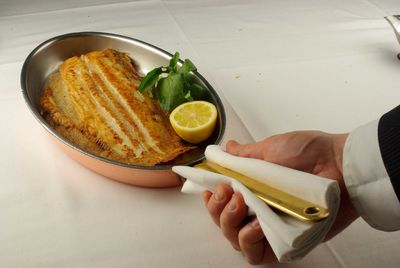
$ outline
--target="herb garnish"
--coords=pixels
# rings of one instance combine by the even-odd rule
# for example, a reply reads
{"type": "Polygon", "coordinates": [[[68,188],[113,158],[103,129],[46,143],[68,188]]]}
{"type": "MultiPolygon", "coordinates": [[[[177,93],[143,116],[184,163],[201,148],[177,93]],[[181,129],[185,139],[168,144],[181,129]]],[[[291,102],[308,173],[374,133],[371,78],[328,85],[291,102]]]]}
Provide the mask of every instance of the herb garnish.
{"type": "MultiPolygon", "coordinates": [[[[162,109],[168,112],[170,112],[179,105],[186,102],[196,100],[203,100],[207,98],[208,92],[197,78],[197,77],[190,73],[196,70],[195,66],[189,59],[185,59],[184,62],[180,68],[176,67],[179,60],[179,54],[177,51],[171,59],[168,67],[159,67],[152,70],[144,77],[138,89],[142,93],[152,89],[154,86],[155,96],[159,102],[162,109]]],[[[154,92],[150,91],[151,95],[154,92]]]]}

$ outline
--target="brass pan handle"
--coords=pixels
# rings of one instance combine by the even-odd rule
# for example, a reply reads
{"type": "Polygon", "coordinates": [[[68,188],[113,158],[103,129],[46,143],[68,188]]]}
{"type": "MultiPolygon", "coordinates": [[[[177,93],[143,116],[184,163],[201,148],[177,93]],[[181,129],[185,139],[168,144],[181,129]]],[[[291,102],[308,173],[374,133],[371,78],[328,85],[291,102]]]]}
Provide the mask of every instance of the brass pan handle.
{"type": "Polygon", "coordinates": [[[273,187],[242,174],[209,161],[205,160],[205,161],[193,167],[225,175],[235,179],[244,185],[258,197],[270,206],[278,210],[305,222],[317,222],[327,218],[329,215],[328,209],[292,195],[273,187]]]}

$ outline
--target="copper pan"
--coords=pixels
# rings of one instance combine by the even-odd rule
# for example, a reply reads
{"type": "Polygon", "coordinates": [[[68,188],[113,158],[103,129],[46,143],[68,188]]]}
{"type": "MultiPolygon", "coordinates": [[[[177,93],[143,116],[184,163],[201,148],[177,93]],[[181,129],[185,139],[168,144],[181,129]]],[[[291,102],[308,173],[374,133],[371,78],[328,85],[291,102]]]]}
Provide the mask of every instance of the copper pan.
{"type": "Polygon", "coordinates": [[[62,62],[72,56],[84,54],[90,51],[111,48],[127,53],[135,60],[140,72],[144,74],[153,68],[160,66],[166,66],[173,55],[157,47],[142,41],[132,38],[115,34],[94,32],[79,32],[66,34],[49,39],[38,46],[29,54],[24,63],[21,73],[21,86],[25,100],[33,115],[67,154],[86,167],[111,179],[133,185],[147,187],[170,187],[179,185],[181,182],[178,176],[170,168],[175,165],[194,165],[204,160],[204,151],[207,145],[220,143],[224,134],[226,122],[226,118],[222,102],[217,93],[198,71],[193,72],[194,77],[209,90],[210,96],[209,100],[216,105],[218,112],[218,120],[216,129],[210,138],[197,146],[197,148],[178,157],[171,162],[150,167],[121,163],[93,154],[78,147],[64,138],[51,127],[39,113],[39,99],[48,76],[55,71],[62,62]]]}

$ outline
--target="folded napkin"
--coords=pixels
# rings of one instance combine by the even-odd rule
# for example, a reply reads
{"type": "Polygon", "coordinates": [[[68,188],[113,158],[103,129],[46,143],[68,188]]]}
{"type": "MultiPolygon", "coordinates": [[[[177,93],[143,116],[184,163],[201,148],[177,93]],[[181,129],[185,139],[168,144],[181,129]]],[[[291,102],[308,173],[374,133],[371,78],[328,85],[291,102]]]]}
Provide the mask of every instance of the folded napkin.
{"type": "Polygon", "coordinates": [[[206,189],[212,191],[220,183],[227,183],[237,192],[241,192],[250,212],[255,214],[266,237],[277,258],[281,262],[290,262],[303,257],[322,241],[334,222],[340,203],[340,191],[336,181],[281,166],[261,160],[234,156],[223,151],[222,147],[215,145],[209,145],[205,152],[206,159],[225,167],[248,176],[291,194],[329,209],[330,213],[328,219],[315,223],[305,223],[285,214],[275,212],[243,185],[230,177],[186,166],[174,166],[172,170],[181,176],[187,179],[182,188],[182,192],[189,193],[200,193],[206,189]]]}

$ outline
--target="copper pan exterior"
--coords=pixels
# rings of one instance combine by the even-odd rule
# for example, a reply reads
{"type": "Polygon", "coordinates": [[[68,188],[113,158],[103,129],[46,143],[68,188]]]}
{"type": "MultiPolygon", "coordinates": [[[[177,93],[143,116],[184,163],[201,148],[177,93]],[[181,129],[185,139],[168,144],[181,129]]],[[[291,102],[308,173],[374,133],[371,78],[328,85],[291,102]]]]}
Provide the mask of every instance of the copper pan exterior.
{"type": "Polygon", "coordinates": [[[35,117],[62,149],[71,157],[84,166],[97,173],[114,180],[132,185],[157,188],[178,186],[181,182],[179,178],[170,168],[174,165],[194,165],[204,160],[204,151],[207,145],[220,143],[224,134],[226,122],[226,118],[222,102],[215,90],[197,71],[193,73],[199,83],[206,87],[210,94],[210,101],[216,105],[218,112],[218,120],[216,129],[210,138],[197,146],[197,148],[178,157],[169,163],[148,167],[117,162],[91,153],[76,146],[65,139],[48,124],[40,114],[39,109],[39,100],[45,83],[49,75],[54,72],[63,61],[70,57],[83,54],[90,51],[111,48],[127,53],[134,59],[140,72],[144,74],[153,68],[160,66],[167,66],[172,54],[145,42],[124,36],[107,33],[89,32],[80,32],[62,35],[50,39],[37,46],[30,54],[25,61],[21,73],[21,86],[26,103],[35,117]]]}
{"type": "Polygon", "coordinates": [[[89,169],[99,174],[117,181],[128,184],[145,187],[153,187],[153,188],[178,186],[181,182],[178,176],[169,169],[158,170],[154,170],[134,168],[127,167],[114,164],[91,157],[76,150],[57,139],[52,136],[54,140],[70,157],[89,169]]]}

